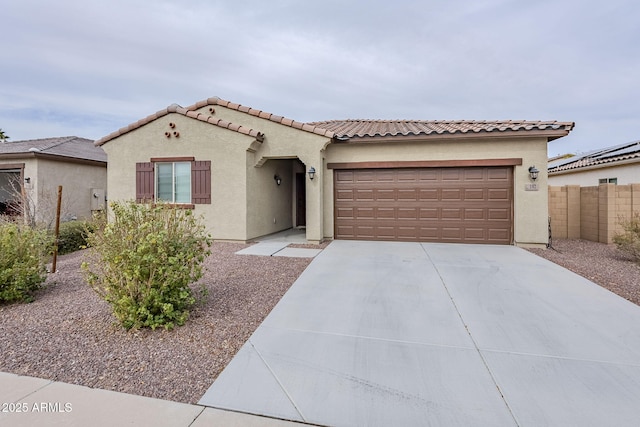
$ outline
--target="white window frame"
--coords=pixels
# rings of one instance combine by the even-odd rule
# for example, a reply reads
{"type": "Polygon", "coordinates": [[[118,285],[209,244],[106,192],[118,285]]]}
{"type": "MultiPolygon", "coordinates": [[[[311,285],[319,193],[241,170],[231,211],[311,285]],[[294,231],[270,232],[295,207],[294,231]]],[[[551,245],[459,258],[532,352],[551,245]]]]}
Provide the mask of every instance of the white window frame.
{"type": "Polygon", "coordinates": [[[161,201],[173,204],[192,204],[191,161],[166,161],[168,162],[159,161],[155,163],[154,172],[154,197],[156,201],[161,201]],[[189,182],[188,187],[188,201],[176,202],[177,191],[176,168],[176,164],[185,164],[189,165],[189,171],[188,178],[189,182]],[[171,195],[172,196],[171,200],[161,199],[159,197],[160,184],[159,181],[159,165],[167,165],[169,164],[172,166],[171,175],[172,182],[171,183],[172,188],[171,195]]]}
{"type": "Polygon", "coordinates": [[[618,185],[617,184],[617,178],[603,178],[599,179],[599,184],[603,184],[610,183],[618,185]]]}

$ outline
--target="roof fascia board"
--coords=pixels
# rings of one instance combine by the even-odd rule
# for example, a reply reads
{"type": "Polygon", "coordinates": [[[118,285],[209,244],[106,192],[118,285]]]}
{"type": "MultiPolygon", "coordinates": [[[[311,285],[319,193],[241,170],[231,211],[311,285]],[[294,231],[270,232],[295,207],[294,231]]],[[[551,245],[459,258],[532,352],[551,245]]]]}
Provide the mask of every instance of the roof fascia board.
{"type": "Polygon", "coordinates": [[[369,169],[412,168],[445,167],[483,167],[506,166],[519,166],[523,164],[523,158],[501,158],[499,159],[472,159],[450,160],[407,161],[376,161],[333,163],[327,163],[327,169],[369,169]]]}
{"type": "Polygon", "coordinates": [[[27,153],[16,153],[0,154],[0,159],[31,159],[33,158],[40,159],[69,163],[107,167],[107,161],[102,161],[89,159],[85,159],[52,154],[37,152],[29,152],[27,153]]]}
{"type": "Polygon", "coordinates": [[[581,172],[586,171],[599,169],[610,168],[618,166],[622,166],[636,163],[640,163],[640,157],[635,157],[635,158],[618,161],[609,162],[567,169],[562,170],[558,171],[548,171],[549,176],[561,175],[581,172]]]}
{"type": "Polygon", "coordinates": [[[569,131],[563,130],[530,130],[522,131],[517,131],[471,132],[463,133],[441,134],[407,135],[405,136],[378,136],[352,137],[346,140],[335,140],[337,144],[344,143],[352,144],[363,143],[376,143],[399,142],[422,142],[426,140],[433,141],[441,141],[439,140],[449,141],[453,139],[493,139],[534,138],[541,137],[545,138],[549,141],[568,135],[569,131]]]}

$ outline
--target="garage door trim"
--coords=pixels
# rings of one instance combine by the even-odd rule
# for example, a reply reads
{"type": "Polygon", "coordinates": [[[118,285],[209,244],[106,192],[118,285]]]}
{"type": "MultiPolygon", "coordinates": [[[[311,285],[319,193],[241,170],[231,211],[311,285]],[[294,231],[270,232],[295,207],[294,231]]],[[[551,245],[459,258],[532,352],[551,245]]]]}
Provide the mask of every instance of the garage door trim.
{"type": "Polygon", "coordinates": [[[477,159],[455,160],[439,160],[417,161],[376,161],[354,162],[335,162],[326,164],[328,169],[375,169],[402,168],[455,167],[481,167],[504,166],[519,166],[523,164],[523,158],[506,158],[502,159],[477,159]]]}
{"type": "Polygon", "coordinates": [[[412,241],[440,241],[445,242],[513,244],[513,167],[504,166],[484,167],[437,168],[359,169],[336,170],[334,174],[334,236],[338,239],[389,240],[412,241]],[[346,174],[347,181],[338,186],[338,175],[346,174]],[[408,176],[401,171],[416,170],[408,176]],[[421,183],[426,184],[423,190],[419,190],[421,183]],[[348,183],[353,178],[354,187],[348,183]],[[470,187],[465,186],[464,182],[471,183],[470,187]]]}

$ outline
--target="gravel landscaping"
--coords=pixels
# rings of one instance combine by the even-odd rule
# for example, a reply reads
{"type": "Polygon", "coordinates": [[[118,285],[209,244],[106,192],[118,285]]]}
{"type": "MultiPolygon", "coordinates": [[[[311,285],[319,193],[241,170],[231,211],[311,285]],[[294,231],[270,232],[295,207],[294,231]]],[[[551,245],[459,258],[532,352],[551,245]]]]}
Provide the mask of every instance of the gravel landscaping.
{"type": "MultiPolygon", "coordinates": [[[[209,295],[197,304],[185,326],[166,331],[162,329],[127,331],[116,325],[109,306],[98,297],[83,280],[80,268],[84,255],[82,251],[60,257],[58,261],[58,272],[49,275],[45,288],[36,295],[36,301],[29,304],[0,305],[0,332],[3,336],[0,351],[0,371],[187,403],[196,403],[243,344],[311,261],[305,258],[263,257],[233,254],[250,245],[235,243],[214,243],[211,256],[206,261],[206,272],[202,282],[209,290],[209,295]]],[[[640,267],[610,245],[578,240],[556,240],[552,250],[530,249],[533,253],[565,267],[640,305],[640,267]]],[[[323,248],[325,245],[291,245],[299,247],[323,248]]]]}
{"type": "Polygon", "coordinates": [[[640,306],[640,265],[636,264],[626,255],[618,250],[615,246],[584,240],[553,240],[553,249],[530,249],[530,251],[540,256],[566,268],[580,275],[634,303],[640,306]]]}
{"type": "Polygon", "coordinates": [[[58,258],[58,271],[48,277],[45,288],[37,293],[35,302],[27,304],[0,305],[0,332],[2,339],[0,350],[0,371],[187,403],[196,403],[235,354],[311,261],[305,258],[263,257],[233,254],[250,245],[234,243],[214,243],[211,256],[206,261],[206,272],[202,281],[209,290],[209,295],[192,310],[186,325],[169,331],[163,329],[127,331],[115,323],[110,308],[83,280],[80,267],[84,257],[81,251],[58,258]]]}

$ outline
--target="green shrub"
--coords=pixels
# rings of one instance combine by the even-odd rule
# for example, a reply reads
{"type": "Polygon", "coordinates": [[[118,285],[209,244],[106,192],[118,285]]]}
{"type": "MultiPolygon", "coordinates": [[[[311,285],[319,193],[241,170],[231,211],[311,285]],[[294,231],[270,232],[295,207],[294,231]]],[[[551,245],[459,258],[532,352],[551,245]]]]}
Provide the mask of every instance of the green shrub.
{"type": "Polygon", "coordinates": [[[189,285],[202,277],[202,262],[210,253],[211,240],[200,221],[193,216],[191,210],[177,209],[161,204],[157,205],[139,204],[133,202],[111,203],[114,218],[88,235],[89,251],[89,262],[84,262],[83,267],[88,282],[97,293],[112,306],[114,314],[125,328],[152,327],[163,326],[168,329],[184,324],[188,316],[188,310],[196,301],[189,285]]]}
{"type": "Polygon", "coordinates": [[[619,222],[623,229],[623,232],[614,234],[613,241],[619,250],[631,256],[636,262],[640,262],[640,212],[635,211],[630,219],[623,219],[619,222]]]}
{"type": "Polygon", "coordinates": [[[58,254],[65,254],[73,252],[87,246],[87,239],[88,233],[94,231],[95,229],[94,223],[90,221],[71,221],[60,224],[58,246],[58,254]]]}
{"type": "Polygon", "coordinates": [[[28,302],[33,300],[33,292],[40,288],[46,277],[46,256],[51,246],[51,238],[46,231],[34,229],[27,226],[9,222],[0,222],[0,302],[12,302],[21,301],[28,302]]]}

